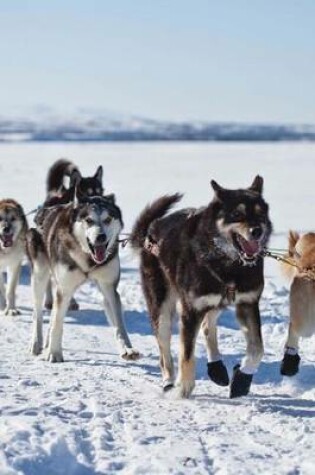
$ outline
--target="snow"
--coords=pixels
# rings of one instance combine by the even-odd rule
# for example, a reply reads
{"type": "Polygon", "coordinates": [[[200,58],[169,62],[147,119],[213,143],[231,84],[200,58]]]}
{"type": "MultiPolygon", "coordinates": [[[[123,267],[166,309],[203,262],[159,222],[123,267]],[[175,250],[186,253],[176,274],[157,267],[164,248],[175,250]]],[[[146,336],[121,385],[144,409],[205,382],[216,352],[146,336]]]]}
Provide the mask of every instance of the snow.
{"type": "MultiPolygon", "coordinates": [[[[86,284],[76,294],[82,310],[69,313],[66,319],[64,339],[65,364],[51,364],[29,354],[32,309],[28,265],[24,265],[18,292],[18,305],[22,313],[16,317],[0,317],[1,346],[0,357],[0,475],[64,475],[121,474],[125,475],[184,474],[310,474],[314,472],[315,454],[314,430],[315,426],[314,337],[303,340],[301,352],[302,362],[300,373],[295,378],[283,378],[278,371],[288,324],[288,287],[273,261],[266,261],[266,284],[261,306],[265,355],[248,397],[230,401],[227,389],[215,386],[206,377],[206,353],[201,336],[197,343],[197,383],[191,400],[179,400],[173,392],[162,394],[156,341],[152,334],[141,289],[136,257],[126,247],[121,253],[122,277],[119,289],[125,310],[126,323],[133,343],[143,355],[139,362],[129,363],[119,359],[112,333],[101,310],[101,297],[92,284],[86,284]]],[[[20,144],[0,145],[1,196],[17,198],[28,213],[43,201],[47,169],[58,157],[68,157],[78,164],[84,174],[93,174],[99,164],[103,164],[105,184],[108,192],[114,191],[123,211],[126,233],[143,206],[162,193],[184,191],[183,206],[199,206],[207,203],[212,195],[209,184],[211,178],[228,187],[247,187],[257,172],[265,177],[265,194],[274,224],[273,246],[284,248],[287,230],[292,227],[299,230],[312,229],[312,205],[314,197],[315,145],[307,143],[221,144],[186,143],[88,144],[20,144]]],[[[220,346],[230,373],[234,364],[243,356],[245,343],[231,307],[220,318],[220,346]]],[[[178,331],[174,328],[173,351],[177,355],[178,331]]]]}

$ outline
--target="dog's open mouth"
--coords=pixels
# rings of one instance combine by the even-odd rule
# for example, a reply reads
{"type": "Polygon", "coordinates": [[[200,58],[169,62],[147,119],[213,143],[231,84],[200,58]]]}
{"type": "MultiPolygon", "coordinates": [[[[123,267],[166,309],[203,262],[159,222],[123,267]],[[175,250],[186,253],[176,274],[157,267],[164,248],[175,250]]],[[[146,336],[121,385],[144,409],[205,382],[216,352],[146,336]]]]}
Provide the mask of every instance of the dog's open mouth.
{"type": "Polygon", "coordinates": [[[89,240],[88,243],[92,259],[94,260],[96,264],[102,264],[106,259],[107,244],[105,242],[103,243],[92,244],[89,240]]]}
{"type": "Polygon", "coordinates": [[[7,248],[12,247],[13,243],[13,234],[2,234],[0,237],[3,247],[7,248]]]}
{"type": "Polygon", "coordinates": [[[253,240],[246,240],[244,237],[237,233],[233,233],[233,242],[234,246],[240,254],[242,258],[246,260],[247,261],[253,261],[257,258],[261,251],[261,245],[260,241],[252,239],[253,240]]]}

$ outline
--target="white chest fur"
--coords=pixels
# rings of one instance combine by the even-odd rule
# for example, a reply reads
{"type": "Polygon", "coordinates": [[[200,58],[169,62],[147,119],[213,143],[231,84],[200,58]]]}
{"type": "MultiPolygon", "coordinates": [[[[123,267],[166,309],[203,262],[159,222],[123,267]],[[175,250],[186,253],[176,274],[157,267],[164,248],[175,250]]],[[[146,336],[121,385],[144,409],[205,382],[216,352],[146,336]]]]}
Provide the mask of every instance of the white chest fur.
{"type": "Polygon", "coordinates": [[[227,296],[220,294],[211,293],[206,295],[200,296],[191,295],[191,302],[194,308],[198,311],[202,311],[209,307],[213,308],[230,305],[231,303],[235,304],[246,303],[252,303],[258,300],[261,292],[260,288],[254,290],[246,292],[241,292],[235,291],[235,297],[232,303],[227,296]]]}

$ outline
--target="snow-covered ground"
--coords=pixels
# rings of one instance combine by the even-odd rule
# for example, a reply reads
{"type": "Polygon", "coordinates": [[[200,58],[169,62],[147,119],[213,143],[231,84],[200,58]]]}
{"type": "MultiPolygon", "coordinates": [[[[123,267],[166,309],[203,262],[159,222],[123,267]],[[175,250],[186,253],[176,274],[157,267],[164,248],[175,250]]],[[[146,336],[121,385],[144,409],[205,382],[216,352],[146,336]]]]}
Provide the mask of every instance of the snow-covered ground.
{"type": "MultiPolygon", "coordinates": [[[[28,266],[24,266],[18,293],[18,304],[22,313],[17,317],[0,317],[0,475],[81,475],[104,474],[144,475],[258,474],[313,474],[315,461],[315,402],[314,337],[304,341],[301,353],[303,361],[299,375],[291,379],[279,376],[279,364],[288,323],[288,288],[273,261],[266,262],[266,287],[261,303],[265,356],[248,397],[235,400],[228,399],[228,389],[215,386],[206,377],[206,354],[201,336],[197,344],[197,384],[191,400],[178,400],[170,393],[162,395],[157,346],[151,331],[141,290],[136,259],[127,248],[121,251],[122,273],[120,288],[128,330],[134,344],[142,353],[143,358],[132,364],[119,359],[111,331],[102,314],[100,295],[91,284],[84,285],[76,294],[82,309],[67,316],[64,337],[65,364],[52,364],[29,355],[32,310],[28,266]]],[[[48,167],[56,158],[67,157],[79,165],[84,174],[90,174],[102,163],[107,191],[114,191],[123,211],[126,233],[145,204],[162,193],[184,191],[183,205],[199,206],[207,203],[212,195],[209,184],[212,177],[224,186],[241,187],[249,185],[257,172],[265,177],[265,196],[270,205],[274,228],[273,246],[285,247],[287,230],[292,227],[301,230],[314,229],[313,217],[315,162],[315,144],[301,143],[257,144],[119,143],[111,144],[15,144],[0,146],[0,172],[1,196],[17,198],[28,213],[44,199],[45,179],[48,167]]],[[[244,352],[244,338],[237,326],[232,307],[220,319],[220,344],[230,372],[244,352]]],[[[172,347],[177,354],[178,337],[176,328],[172,347]]]]}

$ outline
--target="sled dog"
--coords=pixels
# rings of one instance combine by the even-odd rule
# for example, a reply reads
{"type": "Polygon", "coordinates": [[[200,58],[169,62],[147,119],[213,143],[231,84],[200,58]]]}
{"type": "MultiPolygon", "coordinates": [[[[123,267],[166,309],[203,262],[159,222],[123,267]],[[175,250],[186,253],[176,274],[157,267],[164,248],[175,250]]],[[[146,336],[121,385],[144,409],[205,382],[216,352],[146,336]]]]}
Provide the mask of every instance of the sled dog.
{"type": "MultiPolygon", "coordinates": [[[[59,159],[49,169],[46,181],[46,198],[42,208],[37,213],[34,220],[38,229],[41,230],[42,221],[45,215],[46,209],[48,207],[65,204],[73,201],[76,187],[79,196],[103,196],[103,187],[102,183],[103,171],[102,165],[98,167],[94,175],[90,177],[83,177],[77,166],[68,160],[64,159],[59,159]]],[[[45,302],[45,308],[51,310],[53,301],[51,281],[47,287],[45,302]]],[[[79,310],[79,305],[73,297],[69,305],[69,309],[74,310],[79,310]]]]}
{"type": "Polygon", "coordinates": [[[174,367],[170,349],[172,317],[176,309],[180,318],[180,345],[177,383],[181,397],[189,397],[195,385],[194,350],[197,335],[201,326],[204,335],[208,354],[208,376],[218,385],[229,386],[229,377],[218,347],[216,323],[220,311],[228,305],[235,304],[237,317],[245,336],[247,344],[246,355],[241,364],[235,366],[230,388],[230,398],[246,395],[249,391],[253,375],[261,360],[263,353],[259,307],[259,301],[264,285],[262,252],[268,241],[271,231],[271,223],[268,216],[268,206],[262,197],[263,179],[257,175],[251,186],[246,189],[231,190],[223,188],[213,180],[211,184],[215,195],[209,205],[200,209],[184,209],[168,214],[170,208],[182,198],[179,194],[163,196],[144,209],[135,224],[131,236],[131,243],[134,249],[140,250],[142,284],[153,328],[158,342],[164,391],[174,387],[174,367]]]}
{"type": "Polygon", "coordinates": [[[101,196],[103,193],[102,179],[103,175],[103,170],[102,165],[98,167],[94,175],[90,177],[83,177],[77,166],[68,160],[64,159],[58,159],[51,167],[48,173],[46,183],[47,197],[46,202],[50,200],[50,204],[54,204],[53,199],[60,202],[67,203],[73,200],[75,194],[75,190],[77,187],[77,194],[84,196],[101,196]],[[68,184],[65,182],[68,177],[68,184]]]}
{"type": "Polygon", "coordinates": [[[299,343],[300,337],[311,337],[315,332],[315,280],[309,278],[307,272],[313,272],[315,277],[315,233],[311,232],[300,236],[297,232],[290,231],[288,239],[288,257],[294,261],[296,267],[289,264],[282,264],[284,270],[287,276],[291,278],[290,295],[290,320],[288,334],[285,345],[284,355],[281,364],[280,373],[289,377],[298,373],[300,360],[299,352],[299,343]]]}
{"type": "Polygon", "coordinates": [[[126,359],[136,359],[140,355],[131,345],[123,319],[120,297],[117,290],[120,274],[120,268],[118,250],[118,237],[123,225],[121,213],[113,195],[100,197],[84,197],[76,195],[74,201],[64,205],[47,208],[42,220],[41,232],[32,228],[27,235],[27,247],[32,267],[32,287],[34,302],[34,326],[31,349],[33,355],[38,355],[42,350],[43,346],[42,323],[42,301],[51,270],[55,285],[51,324],[46,344],[47,348],[47,359],[52,362],[63,362],[62,344],[63,319],[74,291],[84,282],[88,279],[95,281],[104,297],[104,309],[114,328],[121,356],[126,359]]]}
{"type": "Polygon", "coordinates": [[[27,227],[27,221],[22,206],[12,199],[2,199],[0,202],[0,305],[6,315],[16,315],[19,313],[15,301],[16,289],[18,282],[22,261],[25,254],[25,247],[27,227]],[[3,278],[3,271],[7,269],[8,273],[8,281],[6,290],[3,278]]]}

